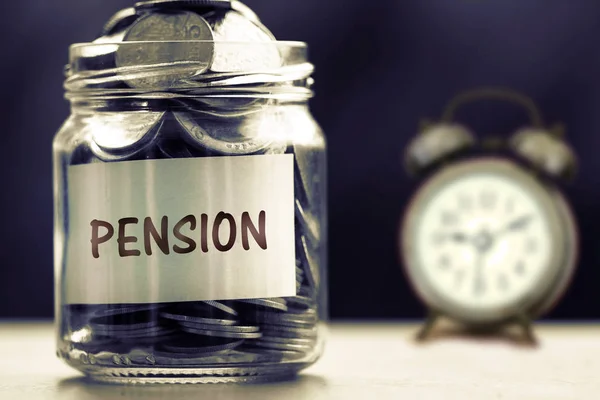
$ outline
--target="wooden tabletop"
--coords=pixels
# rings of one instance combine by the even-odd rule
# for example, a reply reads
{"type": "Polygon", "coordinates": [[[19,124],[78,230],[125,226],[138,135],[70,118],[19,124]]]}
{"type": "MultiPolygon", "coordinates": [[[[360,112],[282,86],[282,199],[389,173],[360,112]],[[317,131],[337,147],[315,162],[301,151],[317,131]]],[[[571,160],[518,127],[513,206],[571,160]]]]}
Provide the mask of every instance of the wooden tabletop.
{"type": "Polygon", "coordinates": [[[69,399],[79,400],[128,398],[143,399],[250,399],[306,400],[329,399],[392,399],[461,400],[524,399],[528,400],[581,399],[592,400],[600,398],[600,325],[539,325],[535,327],[539,341],[538,347],[525,346],[507,336],[480,338],[446,334],[419,345],[413,339],[418,325],[392,323],[330,324],[328,341],[324,358],[292,381],[268,384],[239,385],[223,384],[191,385],[150,385],[136,386],[90,384],[76,371],[64,364],[54,356],[54,331],[51,323],[24,323],[0,322],[0,399],[36,400],[69,399]]]}

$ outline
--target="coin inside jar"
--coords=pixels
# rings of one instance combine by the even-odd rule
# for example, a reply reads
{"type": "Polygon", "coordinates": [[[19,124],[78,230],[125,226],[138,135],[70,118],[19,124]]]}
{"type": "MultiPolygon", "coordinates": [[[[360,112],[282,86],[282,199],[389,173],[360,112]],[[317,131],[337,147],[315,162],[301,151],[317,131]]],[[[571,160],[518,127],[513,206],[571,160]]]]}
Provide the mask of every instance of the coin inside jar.
{"type": "Polygon", "coordinates": [[[213,33],[206,20],[196,13],[188,11],[179,11],[175,12],[147,14],[135,21],[127,30],[124,37],[124,42],[136,42],[120,44],[116,56],[116,64],[122,71],[123,78],[132,88],[165,88],[187,86],[186,80],[195,74],[201,73],[209,68],[212,63],[214,55],[213,33]]]}
{"type": "Polygon", "coordinates": [[[116,154],[128,153],[133,149],[137,150],[147,144],[159,130],[161,124],[165,113],[161,112],[150,113],[146,112],[117,112],[103,115],[101,119],[98,119],[98,124],[102,124],[102,129],[92,129],[92,138],[95,144],[104,152],[116,154]]]}
{"type": "Polygon", "coordinates": [[[251,154],[264,150],[276,139],[270,128],[276,115],[269,110],[262,110],[237,119],[238,123],[233,118],[216,118],[198,114],[194,115],[189,113],[179,112],[173,113],[175,118],[189,135],[188,140],[192,145],[201,146],[217,153],[238,155],[251,154]]]}
{"type": "Polygon", "coordinates": [[[205,15],[214,32],[215,48],[215,55],[210,70],[216,72],[249,71],[282,67],[282,60],[278,48],[274,43],[275,38],[269,30],[257,21],[250,20],[237,11],[220,11],[205,15]],[[249,47],[248,42],[255,43],[249,47]]]}
{"type": "Polygon", "coordinates": [[[139,18],[135,8],[131,7],[119,11],[110,18],[104,26],[102,30],[101,36],[109,36],[130,26],[133,22],[139,18]]]}

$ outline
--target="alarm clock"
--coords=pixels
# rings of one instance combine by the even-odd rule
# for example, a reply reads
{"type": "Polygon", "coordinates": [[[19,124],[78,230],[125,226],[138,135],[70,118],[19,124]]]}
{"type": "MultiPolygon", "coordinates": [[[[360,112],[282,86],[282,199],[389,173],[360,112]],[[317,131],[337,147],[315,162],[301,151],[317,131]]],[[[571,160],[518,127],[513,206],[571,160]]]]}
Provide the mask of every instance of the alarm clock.
{"type": "Polygon", "coordinates": [[[449,317],[473,329],[495,329],[509,323],[521,324],[526,340],[536,342],[530,322],[550,310],[567,288],[576,266],[578,237],[575,218],[560,186],[575,175],[576,157],[564,139],[563,127],[544,128],[539,111],[528,97],[510,90],[487,88],[464,93],[452,100],[440,123],[427,123],[407,147],[405,157],[407,171],[421,178],[422,184],[410,201],[401,223],[399,237],[400,258],[409,281],[417,294],[431,312],[416,338],[425,340],[439,316],[449,317]],[[524,106],[529,112],[531,124],[504,138],[485,139],[477,136],[466,127],[453,121],[455,109],[468,102],[486,99],[498,99],[512,101],[524,106]]]}

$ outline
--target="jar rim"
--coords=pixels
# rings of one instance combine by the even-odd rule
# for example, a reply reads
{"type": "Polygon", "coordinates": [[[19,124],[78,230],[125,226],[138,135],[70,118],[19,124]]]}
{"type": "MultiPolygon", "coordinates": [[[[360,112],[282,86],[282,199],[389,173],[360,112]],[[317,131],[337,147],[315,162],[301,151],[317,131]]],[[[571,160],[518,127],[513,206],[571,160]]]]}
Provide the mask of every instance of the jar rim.
{"type": "Polygon", "coordinates": [[[191,40],[135,41],[82,43],[71,45],[69,53],[69,62],[65,70],[65,88],[67,92],[99,96],[130,96],[139,92],[169,92],[169,94],[191,95],[190,90],[196,95],[241,95],[257,94],[263,96],[298,94],[300,90],[303,98],[310,94],[311,77],[315,67],[308,61],[308,46],[305,42],[277,41],[247,42],[191,40]]]}
{"type": "Polygon", "coordinates": [[[308,44],[306,42],[298,41],[282,41],[278,40],[261,42],[253,41],[222,41],[200,40],[162,40],[158,41],[130,41],[84,42],[74,43],[70,45],[69,50],[73,51],[84,48],[89,48],[116,45],[121,46],[125,45],[148,44],[160,43],[161,44],[186,44],[212,44],[217,43],[220,45],[224,45],[256,47],[268,45],[274,45],[279,48],[286,48],[293,49],[308,48],[308,44]]]}

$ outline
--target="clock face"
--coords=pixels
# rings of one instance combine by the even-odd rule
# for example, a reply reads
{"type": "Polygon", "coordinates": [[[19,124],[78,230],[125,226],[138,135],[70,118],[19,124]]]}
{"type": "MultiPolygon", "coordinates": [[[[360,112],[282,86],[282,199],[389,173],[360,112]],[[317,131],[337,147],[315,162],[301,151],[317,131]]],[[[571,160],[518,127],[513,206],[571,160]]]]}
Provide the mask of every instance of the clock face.
{"type": "Polygon", "coordinates": [[[551,197],[532,177],[510,163],[494,160],[483,162],[469,162],[450,167],[429,182],[413,203],[403,234],[405,258],[413,279],[422,292],[441,308],[449,307],[463,315],[473,314],[483,318],[501,317],[536,299],[546,291],[557,273],[556,261],[564,251],[557,227],[558,215],[551,197]]]}

